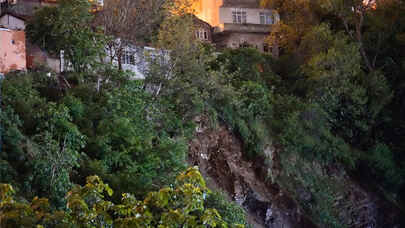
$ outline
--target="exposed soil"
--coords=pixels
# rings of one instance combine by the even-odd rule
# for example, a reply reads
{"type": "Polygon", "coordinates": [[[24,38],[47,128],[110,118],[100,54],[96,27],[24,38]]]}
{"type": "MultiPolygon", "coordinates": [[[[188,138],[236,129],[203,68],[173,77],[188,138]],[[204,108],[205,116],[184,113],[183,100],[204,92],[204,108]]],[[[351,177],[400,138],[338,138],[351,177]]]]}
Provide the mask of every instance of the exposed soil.
{"type": "MultiPolygon", "coordinates": [[[[241,140],[223,125],[215,129],[206,127],[207,121],[200,117],[195,120],[199,126],[196,130],[194,139],[189,144],[189,156],[188,160],[190,164],[199,166],[200,171],[205,178],[209,187],[213,189],[219,189],[228,194],[229,198],[243,207],[248,213],[248,222],[255,227],[278,228],[309,228],[316,227],[292,198],[290,194],[281,190],[279,186],[266,179],[267,174],[264,167],[270,167],[264,164],[264,159],[253,161],[247,161],[243,156],[243,146],[241,140]]],[[[339,219],[349,227],[358,228],[393,227],[397,228],[402,227],[395,221],[400,216],[400,212],[387,202],[361,187],[346,174],[334,174],[331,168],[330,177],[343,182],[347,185],[340,197],[336,198],[335,204],[330,206],[340,210],[339,219]],[[348,207],[346,202],[350,202],[350,206],[348,207]]],[[[299,189],[299,197],[306,198],[311,198],[310,193],[299,189]]],[[[280,171],[276,161],[274,161],[271,168],[275,173],[280,171]]],[[[277,154],[277,148],[269,147],[273,154],[277,154]]]]}
{"type": "Polygon", "coordinates": [[[280,190],[277,185],[269,184],[265,181],[265,177],[256,170],[252,162],[244,161],[242,154],[242,145],[239,139],[229,131],[226,127],[222,126],[214,130],[215,129],[204,128],[202,123],[196,131],[195,139],[190,142],[189,162],[193,165],[198,165],[202,174],[207,180],[208,186],[215,189],[220,189],[228,194],[232,199],[245,208],[248,212],[248,222],[255,227],[284,228],[303,227],[311,228],[315,227],[299,210],[295,202],[280,190]]]}

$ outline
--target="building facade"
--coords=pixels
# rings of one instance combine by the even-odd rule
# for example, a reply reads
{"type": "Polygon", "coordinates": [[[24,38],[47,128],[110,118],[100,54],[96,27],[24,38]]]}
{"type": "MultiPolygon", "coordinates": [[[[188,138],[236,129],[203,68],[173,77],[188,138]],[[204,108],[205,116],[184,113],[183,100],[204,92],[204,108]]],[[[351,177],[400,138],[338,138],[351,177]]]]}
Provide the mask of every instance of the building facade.
{"type": "Polygon", "coordinates": [[[26,59],[25,38],[25,31],[13,30],[9,29],[0,27],[0,73],[5,74],[11,71],[16,70],[26,70],[26,59]]]}
{"type": "Polygon", "coordinates": [[[263,52],[269,52],[277,57],[278,53],[278,47],[270,47],[266,44],[265,40],[271,30],[272,25],[276,23],[280,20],[279,15],[275,10],[260,8],[260,0],[200,0],[195,8],[196,16],[210,24],[213,28],[213,41],[218,48],[228,48],[251,47],[263,52]]]}
{"type": "Polygon", "coordinates": [[[214,42],[213,41],[213,30],[212,26],[208,23],[202,20],[195,16],[193,18],[193,22],[195,34],[195,38],[203,42],[210,43],[214,42]]]}

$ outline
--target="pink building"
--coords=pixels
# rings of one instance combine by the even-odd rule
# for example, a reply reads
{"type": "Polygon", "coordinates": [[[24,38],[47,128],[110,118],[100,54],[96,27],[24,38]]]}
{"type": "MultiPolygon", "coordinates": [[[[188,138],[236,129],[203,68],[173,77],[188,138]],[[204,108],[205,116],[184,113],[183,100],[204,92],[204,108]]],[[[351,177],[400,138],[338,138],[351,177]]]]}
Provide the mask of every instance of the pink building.
{"type": "Polygon", "coordinates": [[[25,32],[23,31],[6,29],[4,28],[0,28],[0,73],[7,73],[13,70],[26,70],[26,61],[25,32]]]}

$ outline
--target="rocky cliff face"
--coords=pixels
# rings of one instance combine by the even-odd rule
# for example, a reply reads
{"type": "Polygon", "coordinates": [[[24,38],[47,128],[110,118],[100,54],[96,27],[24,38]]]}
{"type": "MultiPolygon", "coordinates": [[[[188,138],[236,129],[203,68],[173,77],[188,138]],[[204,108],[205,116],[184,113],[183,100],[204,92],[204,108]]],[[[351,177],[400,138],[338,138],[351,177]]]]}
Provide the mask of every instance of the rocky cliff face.
{"type": "MultiPolygon", "coordinates": [[[[297,189],[293,192],[287,192],[278,185],[269,180],[268,169],[275,175],[281,172],[276,160],[278,149],[269,146],[267,153],[274,160],[270,166],[261,160],[248,161],[243,157],[242,142],[228,129],[224,125],[214,129],[205,127],[204,120],[197,119],[199,126],[196,131],[194,140],[190,142],[189,161],[191,165],[198,165],[202,174],[207,180],[208,186],[214,189],[220,189],[228,194],[230,198],[240,204],[248,213],[248,222],[255,227],[284,228],[302,227],[307,228],[324,226],[311,222],[317,220],[309,219],[310,214],[299,206],[297,202],[312,201],[311,193],[304,188],[297,189]]],[[[337,176],[330,172],[331,177],[344,182],[346,187],[342,192],[338,192],[333,205],[329,205],[338,211],[338,219],[348,227],[398,227],[394,221],[400,213],[388,203],[378,199],[375,194],[368,192],[353,181],[345,174],[337,176]]]]}
{"type": "Polygon", "coordinates": [[[256,171],[256,166],[251,162],[245,161],[242,154],[242,145],[239,139],[228,130],[224,125],[216,129],[212,129],[201,127],[197,129],[195,139],[190,142],[190,149],[189,160],[190,164],[199,166],[201,172],[206,179],[209,187],[220,189],[227,193],[235,201],[246,209],[249,215],[249,222],[256,227],[286,228],[301,227],[315,227],[300,211],[295,202],[280,190],[277,185],[269,184],[265,180],[266,177],[256,171]]]}

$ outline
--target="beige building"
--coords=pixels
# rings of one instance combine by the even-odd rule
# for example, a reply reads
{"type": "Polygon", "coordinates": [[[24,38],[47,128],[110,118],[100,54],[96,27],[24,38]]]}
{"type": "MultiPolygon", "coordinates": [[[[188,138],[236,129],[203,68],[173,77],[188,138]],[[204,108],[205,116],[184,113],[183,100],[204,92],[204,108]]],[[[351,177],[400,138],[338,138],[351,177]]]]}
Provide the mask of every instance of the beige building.
{"type": "Polygon", "coordinates": [[[279,14],[274,10],[260,8],[260,0],[199,0],[199,1],[195,8],[197,17],[209,23],[213,28],[213,41],[218,48],[225,48],[252,47],[264,52],[270,52],[274,55],[278,55],[278,48],[269,47],[265,42],[265,39],[271,30],[271,25],[279,21],[279,14]]]}

